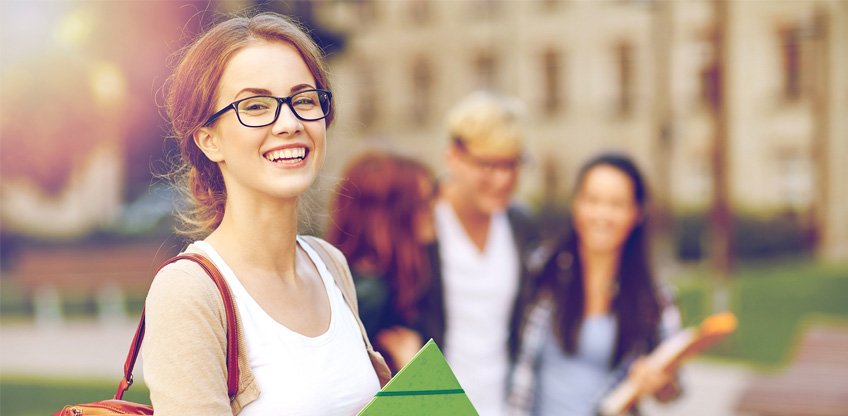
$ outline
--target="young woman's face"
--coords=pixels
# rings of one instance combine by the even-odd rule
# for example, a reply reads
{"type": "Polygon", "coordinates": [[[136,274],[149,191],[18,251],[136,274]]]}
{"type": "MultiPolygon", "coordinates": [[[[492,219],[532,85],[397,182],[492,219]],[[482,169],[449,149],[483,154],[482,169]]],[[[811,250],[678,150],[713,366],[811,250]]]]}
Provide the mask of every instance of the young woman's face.
{"type": "Polygon", "coordinates": [[[641,213],[634,195],[634,185],[630,178],[623,172],[609,165],[599,165],[590,169],[585,175],[575,198],[573,208],[574,224],[582,249],[599,253],[607,253],[621,250],[626,240],[639,220],[641,213]]]}
{"type": "MultiPolygon", "coordinates": [[[[229,197],[243,198],[249,195],[266,195],[276,198],[294,198],[306,191],[316,178],[324,160],[326,144],[326,120],[302,121],[295,116],[288,105],[283,104],[278,118],[273,124],[263,127],[246,127],[240,123],[235,110],[227,112],[208,127],[202,128],[196,139],[197,144],[211,160],[219,164],[229,197]]],[[[300,91],[317,88],[314,78],[297,49],[286,42],[257,41],[235,53],[226,66],[219,84],[215,108],[220,109],[237,100],[255,96],[288,97],[300,91]]]]}

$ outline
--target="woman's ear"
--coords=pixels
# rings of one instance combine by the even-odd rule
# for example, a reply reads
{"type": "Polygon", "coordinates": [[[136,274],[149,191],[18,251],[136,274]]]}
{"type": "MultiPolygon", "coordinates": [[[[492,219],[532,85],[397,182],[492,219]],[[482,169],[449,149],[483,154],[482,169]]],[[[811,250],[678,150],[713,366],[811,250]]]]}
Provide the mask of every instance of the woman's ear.
{"type": "Polygon", "coordinates": [[[210,161],[218,163],[224,160],[223,154],[220,143],[220,137],[212,130],[206,127],[202,127],[195,133],[193,138],[196,145],[206,156],[210,161]]]}

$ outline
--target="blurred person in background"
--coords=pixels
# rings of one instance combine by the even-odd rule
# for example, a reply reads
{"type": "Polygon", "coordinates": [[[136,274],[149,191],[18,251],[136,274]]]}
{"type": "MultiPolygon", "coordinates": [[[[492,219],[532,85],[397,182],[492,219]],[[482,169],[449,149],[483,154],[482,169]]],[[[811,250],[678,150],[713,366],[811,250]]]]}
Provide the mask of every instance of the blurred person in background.
{"type": "Polygon", "coordinates": [[[679,314],[666,293],[658,290],[650,265],[646,224],[647,206],[647,190],[642,175],[632,160],[624,155],[610,153],[598,156],[583,166],[579,173],[572,205],[571,227],[563,241],[540,248],[543,267],[522,318],[516,363],[511,380],[510,415],[543,415],[594,416],[603,397],[629,374],[638,381],[640,394],[653,394],[660,400],[670,400],[679,394],[676,376],[650,367],[643,358],[664,338],[680,328],[679,314]]]}
{"type": "Polygon", "coordinates": [[[168,85],[166,106],[182,155],[182,181],[177,185],[186,192],[189,208],[179,213],[184,221],[184,232],[196,241],[184,251],[204,255],[219,268],[233,294],[238,324],[239,391],[228,398],[226,322],[223,303],[216,287],[199,265],[183,259],[164,267],[154,278],[146,302],[145,338],[141,349],[144,377],[157,415],[353,415],[367,404],[390,374],[382,359],[369,360],[377,353],[368,350],[355,314],[335,281],[351,288],[353,284],[331,274],[320,253],[346,267],[342,254],[318,238],[297,235],[297,209],[300,196],[313,184],[322,166],[327,148],[326,131],[334,116],[327,70],[320,50],[299,25],[281,15],[265,13],[250,17],[233,18],[217,24],[186,48],[168,85]]]}
{"type": "Polygon", "coordinates": [[[425,165],[410,158],[374,150],[359,157],[346,168],[331,207],[331,218],[326,238],[344,253],[350,263],[356,287],[361,319],[376,348],[384,354],[394,372],[402,368],[432,335],[431,315],[425,315],[433,272],[437,272],[433,207],[436,189],[434,176],[425,165]]]}
{"type": "Polygon", "coordinates": [[[524,157],[523,105],[515,99],[486,92],[475,92],[460,102],[448,115],[448,127],[451,140],[445,153],[448,176],[440,186],[440,195],[435,207],[440,263],[439,302],[431,303],[443,309],[430,312],[439,316],[440,332],[444,334],[441,346],[450,365],[474,406],[482,416],[503,415],[505,409],[509,363],[508,345],[517,321],[517,300],[526,280],[525,256],[536,233],[531,220],[512,201],[524,157]]]}

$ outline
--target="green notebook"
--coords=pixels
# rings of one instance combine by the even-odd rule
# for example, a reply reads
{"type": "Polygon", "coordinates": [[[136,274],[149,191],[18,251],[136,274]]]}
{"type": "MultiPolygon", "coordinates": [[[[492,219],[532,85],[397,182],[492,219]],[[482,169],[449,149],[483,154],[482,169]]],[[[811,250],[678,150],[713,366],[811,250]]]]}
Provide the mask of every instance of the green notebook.
{"type": "Polygon", "coordinates": [[[435,342],[431,338],[406,366],[396,374],[358,415],[363,416],[387,416],[391,415],[420,416],[446,415],[457,416],[465,416],[478,415],[435,342]]]}

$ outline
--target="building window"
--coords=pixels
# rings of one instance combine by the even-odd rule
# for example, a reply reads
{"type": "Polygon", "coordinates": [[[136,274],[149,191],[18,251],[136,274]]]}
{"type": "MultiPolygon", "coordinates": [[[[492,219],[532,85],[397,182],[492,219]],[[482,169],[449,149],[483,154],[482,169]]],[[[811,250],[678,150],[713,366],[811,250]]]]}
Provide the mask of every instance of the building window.
{"type": "Polygon", "coordinates": [[[549,116],[557,114],[564,106],[562,94],[563,82],[563,58],[561,53],[553,49],[548,49],[542,54],[543,88],[542,92],[544,113],[549,116]]]}
{"type": "Polygon", "coordinates": [[[412,79],[412,89],[410,110],[411,120],[415,124],[420,126],[426,124],[430,119],[432,111],[433,73],[431,65],[427,59],[422,57],[417,59],[413,62],[411,71],[412,79]]]}
{"type": "Polygon", "coordinates": [[[717,110],[720,101],[721,87],[720,70],[716,48],[717,36],[716,29],[712,26],[707,26],[696,30],[696,40],[693,45],[693,51],[697,53],[697,88],[697,97],[692,97],[697,99],[697,106],[705,107],[711,111],[717,110]]]}
{"type": "Polygon", "coordinates": [[[364,130],[369,130],[374,128],[379,118],[378,95],[376,77],[372,68],[366,64],[360,63],[357,67],[358,98],[359,102],[357,107],[358,113],[358,117],[357,121],[360,123],[364,130]]]}
{"type": "Polygon", "coordinates": [[[474,59],[472,63],[474,80],[478,89],[497,90],[497,69],[498,71],[496,58],[491,52],[480,52],[474,59]]]}
{"type": "Polygon", "coordinates": [[[777,150],[775,157],[776,186],[779,191],[780,201],[784,206],[797,210],[802,210],[810,206],[813,202],[814,195],[813,188],[813,168],[809,156],[795,149],[782,148],[777,150]]]}
{"type": "Polygon", "coordinates": [[[802,54],[803,50],[802,45],[801,30],[796,24],[779,29],[779,35],[781,50],[783,80],[782,85],[782,93],[785,99],[792,101],[798,100],[803,95],[802,82],[802,54]]]}
{"type": "Polygon", "coordinates": [[[720,103],[720,71],[718,63],[715,59],[710,59],[704,64],[699,72],[699,97],[701,102],[712,109],[717,109],[720,103]]]}
{"type": "Polygon", "coordinates": [[[632,113],[634,105],[634,91],[635,87],[634,76],[634,48],[628,41],[620,41],[615,48],[615,58],[617,67],[618,87],[616,103],[616,113],[620,116],[624,117],[628,116],[632,113]]]}

